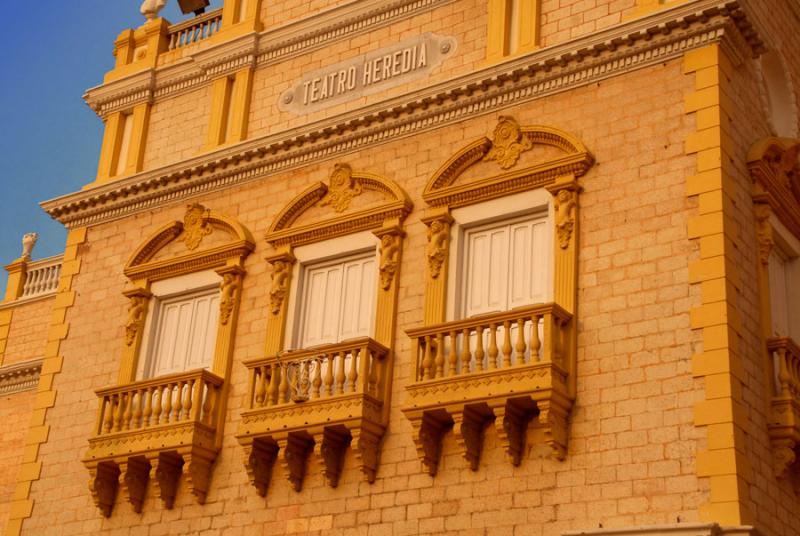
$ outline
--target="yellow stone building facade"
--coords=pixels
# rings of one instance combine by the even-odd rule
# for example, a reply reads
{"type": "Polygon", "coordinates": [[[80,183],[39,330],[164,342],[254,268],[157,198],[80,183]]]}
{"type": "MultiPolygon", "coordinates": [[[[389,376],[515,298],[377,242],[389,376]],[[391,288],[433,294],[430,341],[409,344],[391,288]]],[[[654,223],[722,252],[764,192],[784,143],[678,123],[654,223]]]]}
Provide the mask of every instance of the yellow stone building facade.
{"type": "Polygon", "coordinates": [[[84,97],[106,125],[96,178],[80,191],[41,204],[69,230],[63,256],[31,261],[34,237],[26,237],[23,255],[7,266],[9,282],[0,311],[0,522],[5,534],[270,534],[799,535],[800,531],[800,182],[798,118],[800,67],[800,7],[788,0],[405,0],[319,1],[227,0],[223,7],[174,25],[158,17],[157,2],[145,2],[146,24],[121,33],[114,45],[116,67],[84,97]]]}

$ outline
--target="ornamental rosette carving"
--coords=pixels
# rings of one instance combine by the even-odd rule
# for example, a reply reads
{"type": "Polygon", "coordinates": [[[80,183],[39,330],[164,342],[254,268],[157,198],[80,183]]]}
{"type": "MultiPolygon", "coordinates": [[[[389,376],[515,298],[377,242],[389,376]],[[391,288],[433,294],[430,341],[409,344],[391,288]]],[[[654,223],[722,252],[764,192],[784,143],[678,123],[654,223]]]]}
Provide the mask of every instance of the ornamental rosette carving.
{"type": "Polygon", "coordinates": [[[560,189],[555,197],[555,211],[556,229],[558,242],[561,249],[566,249],[569,247],[571,238],[575,227],[575,216],[577,205],[577,193],[568,189],[560,189]]]}
{"type": "Polygon", "coordinates": [[[338,214],[348,209],[353,198],[361,194],[363,190],[363,186],[360,179],[353,176],[351,167],[347,164],[337,163],[329,179],[328,193],[319,201],[319,206],[331,206],[338,214]]]}
{"type": "Polygon", "coordinates": [[[188,249],[193,251],[198,248],[204,237],[212,233],[212,229],[207,220],[211,212],[200,204],[195,203],[188,205],[184,218],[182,240],[188,249]]]}
{"type": "Polygon", "coordinates": [[[527,139],[523,134],[520,126],[515,119],[509,116],[500,115],[498,124],[495,128],[493,135],[492,146],[484,157],[484,161],[497,161],[502,169],[508,169],[514,166],[518,161],[522,153],[531,149],[533,145],[531,140],[527,139]]]}
{"type": "Polygon", "coordinates": [[[279,259],[272,262],[272,274],[270,296],[270,309],[272,313],[276,315],[280,313],[282,305],[288,293],[290,273],[291,273],[291,263],[283,259],[279,259]]]}
{"type": "Polygon", "coordinates": [[[428,243],[426,251],[428,266],[431,277],[435,279],[439,277],[443,265],[448,254],[450,229],[450,225],[448,221],[444,219],[435,219],[430,222],[428,226],[427,235],[428,243]]]}
{"type": "Polygon", "coordinates": [[[130,297],[130,301],[128,315],[128,319],[126,323],[126,330],[125,341],[127,346],[131,346],[135,341],[140,331],[143,327],[146,315],[148,299],[142,295],[135,295],[130,297]]]}
{"type": "Polygon", "coordinates": [[[380,262],[379,271],[381,288],[384,290],[390,290],[399,266],[400,248],[400,236],[393,234],[386,234],[381,237],[380,248],[380,262]]]}

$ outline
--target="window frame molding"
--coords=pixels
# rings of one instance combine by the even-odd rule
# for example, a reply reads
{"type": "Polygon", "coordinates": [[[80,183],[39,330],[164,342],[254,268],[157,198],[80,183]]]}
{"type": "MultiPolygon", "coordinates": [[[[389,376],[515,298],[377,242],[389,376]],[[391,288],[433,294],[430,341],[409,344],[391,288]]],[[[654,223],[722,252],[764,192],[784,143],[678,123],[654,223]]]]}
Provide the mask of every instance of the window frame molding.
{"type": "MultiPolygon", "coordinates": [[[[768,377],[764,389],[764,401],[769,418],[768,432],[773,454],[773,468],[775,477],[780,480],[790,480],[800,443],[800,413],[796,409],[797,401],[785,387],[791,383],[800,384],[800,379],[790,373],[791,364],[800,361],[800,349],[791,336],[774,337],[772,331],[772,309],[769,270],[769,260],[776,242],[788,242],[792,247],[800,238],[800,139],[769,137],[755,143],[748,152],[747,163],[752,179],[752,193],[757,253],[757,268],[761,318],[762,366],[768,377]]],[[[800,474],[794,474],[795,487],[800,484],[800,474]]]]}
{"type": "MultiPolygon", "coordinates": [[[[557,460],[566,457],[568,430],[567,418],[576,397],[577,299],[577,274],[580,177],[586,174],[595,160],[578,138],[556,128],[541,126],[521,126],[512,116],[500,115],[492,137],[484,137],[466,145],[443,164],[428,181],[423,193],[428,208],[421,220],[428,228],[426,249],[427,265],[423,326],[406,331],[418,347],[413,382],[407,386],[407,401],[402,410],[413,426],[413,439],[424,468],[432,476],[437,472],[442,436],[451,423],[464,457],[473,470],[477,469],[483,442],[481,429],[493,418],[501,444],[514,465],[520,464],[525,433],[533,411],[538,411],[538,421],[547,445],[557,460]],[[456,221],[476,206],[526,195],[544,196],[552,228],[552,303],[459,321],[447,321],[448,301],[454,307],[448,280],[451,265],[457,261],[454,245],[454,233],[464,223],[456,221]],[[512,368],[505,362],[512,350],[511,341],[505,340],[503,367],[457,373],[456,363],[471,356],[468,350],[455,350],[457,333],[468,333],[475,323],[481,334],[485,323],[493,334],[498,322],[504,323],[508,334],[509,314],[522,324],[513,314],[523,310],[544,313],[546,361],[512,368]],[[520,157],[537,144],[558,148],[562,154],[539,162],[519,166],[520,157]],[[457,180],[467,169],[481,161],[497,163],[500,171],[461,183],[457,180]],[[445,337],[449,337],[451,349],[448,359],[450,372],[444,372],[445,337]],[[540,378],[532,382],[521,370],[529,370],[540,378]]],[[[489,348],[489,356],[498,350],[489,348]]]]}
{"type": "Polygon", "coordinates": [[[166,224],[151,234],[132,254],[123,271],[131,285],[122,293],[130,300],[124,334],[117,385],[96,390],[100,402],[94,431],[83,461],[90,473],[90,489],[95,503],[105,517],[110,517],[118,490],[137,513],[142,511],[148,482],[152,481],[165,508],[173,508],[181,474],[185,474],[187,488],[200,504],[205,503],[213,464],[222,447],[227,397],[230,385],[233,345],[241,297],[245,258],[255,249],[255,243],[249,231],[237,221],[195,203],[188,206],[183,220],[166,224]],[[220,307],[214,353],[210,371],[202,369],[137,381],[136,377],[153,295],[151,288],[154,283],[189,274],[211,270],[220,277],[220,307]],[[163,259],[155,259],[156,254],[175,241],[183,241],[187,252],[163,259]],[[222,244],[202,247],[203,238],[213,232],[224,233],[230,239],[222,244]]]}

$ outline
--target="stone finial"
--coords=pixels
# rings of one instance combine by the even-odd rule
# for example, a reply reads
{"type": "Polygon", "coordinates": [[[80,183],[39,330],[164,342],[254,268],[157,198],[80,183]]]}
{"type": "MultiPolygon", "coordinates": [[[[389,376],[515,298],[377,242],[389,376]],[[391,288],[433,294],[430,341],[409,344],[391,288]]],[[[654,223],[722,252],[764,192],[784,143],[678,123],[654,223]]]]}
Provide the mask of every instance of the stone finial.
{"type": "Polygon", "coordinates": [[[27,233],[23,236],[22,241],[23,249],[22,253],[21,258],[25,260],[30,260],[32,251],[38,239],[38,233],[32,232],[34,233],[27,233]]]}
{"type": "Polygon", "coordinates": [[[167,3],[167,0],[144,0],[141,6],[140,11],[143,16],[149,21],[154,20],[159,17],[159,12],[164,8],[167,3]]]}

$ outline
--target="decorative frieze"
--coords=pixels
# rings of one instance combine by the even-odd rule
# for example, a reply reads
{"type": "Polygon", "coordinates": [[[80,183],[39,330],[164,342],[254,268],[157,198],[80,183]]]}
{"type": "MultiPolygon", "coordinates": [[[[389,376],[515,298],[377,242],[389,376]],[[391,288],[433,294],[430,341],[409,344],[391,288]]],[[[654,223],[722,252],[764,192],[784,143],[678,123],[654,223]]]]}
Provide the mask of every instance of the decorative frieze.
{"type": "Polygon", "coordinates": [[[682,56],[686,51],[724,40],[729,34],[746,40],[755,52],[760,49],[760,43],[736,1],[723,3],[707,0],[664,11],[557,46],[538,51],[449,81],[380,103],[334,117],[323,123],[250,141],[109,184],[65,196],[43,203],[45,211],[68,227],[95,224],[119,218],[166,202],[261,179],[265,176],[354,151],[392,139],[437,128],[490,112],[599,81],[628,71],[661,63],[682,56]]]}
{"type": "Polygon", "coordinates": [[[0,395],[7,395],[37,389],[43,361],[40,359],[35,360],[18,363],[0,367],[0,395]]]}

